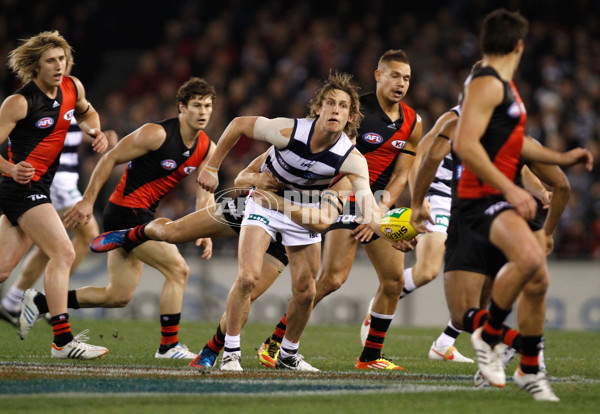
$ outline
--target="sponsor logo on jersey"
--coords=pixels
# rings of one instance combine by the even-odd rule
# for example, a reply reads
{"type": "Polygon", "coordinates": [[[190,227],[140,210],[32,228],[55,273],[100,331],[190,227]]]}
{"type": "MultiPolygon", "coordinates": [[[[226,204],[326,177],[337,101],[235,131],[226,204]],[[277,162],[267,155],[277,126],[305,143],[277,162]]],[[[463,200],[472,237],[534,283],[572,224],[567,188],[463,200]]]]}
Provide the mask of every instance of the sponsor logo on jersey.
{"type": "Polygon", "coordinates": [[[316,161],[305,161],[301,163],[301,167],[307,168],[307,169],[311,168],[315,163],[316,165],[316,161]]]}
{"type": "Polygon", "coordinates": [[[363,140],[371,144],[379,144],[383,142],[383,137],[380,135],[376,133],[371,132],[369,133],[365,133],[363,136],[363,140]]]}
{"type": "Polygon", "coordinates": [[[464,168],[462,164],[460,164],[456,166],[456,179],[460,179],[462,175],[464,168]]]}
{"type": "Polygon", "coordinates": [[[189,150],[186,150],[182,155],[186,157],[189,157],[190,155],[190,154],[189,150]]]}
{"type": "Polygon", "coordinates": [[[72,109],[68,111],[63,115],[64,120],[69,121],[73,118],[74,110],[75,109],[72,109]]]}
{"type": "Polygon", "coordinates": [[[61,105],[55,100],[52,106],[54,108],[58,107],[59,106],[61,105]]]}
{"type": "Polygon", "coordinates": [[[54,122],[53,118],[49,117],[45,117],[40,119],[35,123],[36,128],[45,129],[51,127],[54,123],[54,122]]]}
{"type": "Polygon", "coordinates": [[[492,205],[485,210],[485,214],[490,216],[494,216],[496,213],[501,211],[512,207],[512,205],[507,201],[501,201],[492,205]]]}
{"type": "Polygon", "coordinates": [[[391,142],[391,145],[398,149],[401,149],[405,146],[406,142],[407,141],[401,140],[395,140],[391,142]]]}
{"type": "Polygon", "coordinates": [[[177,168],[177,164],[174,160],[170,159],[168,159],[161,161],[161,165],[164,169],[169,171],[174,169],[177,168]]]}
{"type": "Polygon", "coordinates": [[[507,112],[508,115],[513,118],[519,118],[521,115],[521,108],[518,102],[514,102],[508,107],[507,112]]]}
{"type": "Polygon", "coordinates": [[[33,201],[44,199],[47,199],[47,196],[43,194],[33,194],[26,197],[29,198],[33,201]]]}
{"type": "Polygon", "coordinates": [[[188,175],[195,171],[197,168],[198,167],[190,166],[185,166],[183,170],[186,175],[188,175]]]}
{"type": "Polygon", "coordinates": [[[395,123],[390,123],[392,124],[387,125],[387,128],[391,129],[396,130],[398,129],[395,123]]]}
{"type": "Polygon", "coordinates": [[[269,220],[266,218],[260,215],[256,214],[249,214],[248,216],[248,220],[252,220],[261,222],[262,223],[267,225],[269,224],[269,220]]]}
{"type": "Polygon", "coordinates": [[[448,227],[449,223],[449,219],[450,219],[448,215],[436,215],[435,219],[435,223],[436,225],[440,225],[446,227],[448,227]]]}

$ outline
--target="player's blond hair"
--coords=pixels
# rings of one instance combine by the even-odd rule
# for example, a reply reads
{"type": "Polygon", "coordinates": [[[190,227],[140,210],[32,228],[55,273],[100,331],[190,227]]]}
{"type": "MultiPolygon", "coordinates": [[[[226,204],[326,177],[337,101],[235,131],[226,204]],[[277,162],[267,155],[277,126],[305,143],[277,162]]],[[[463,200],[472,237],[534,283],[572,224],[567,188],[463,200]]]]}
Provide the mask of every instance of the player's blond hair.
{"type": "Polygon", "coordinates": [[[66,61],[66,67],[71,67],[73,63],[72,49],[68,42],[60,35],[58,31],[46,31],[38,34],[27,39],[22,39],[22,44],[10,52],[8,56],[8,66],[17,76],[22,82],[26,83],[34,79],[37,75],[37,71],[39,67],[39,60],[42,54],[48,50],[59,47],[65,51],[66,61]]]}
{"type": "Polygon", "coordinates": [[[309,103],[309,118],[317,118],[323,102],[330,91],[335,90],[340,90],[347,93],[350,98],[350,108],[349,119],[343,131],[351,138],[356,135],[361,122],[364,117],[360,110],[360,101],[358,92],[359,87],[351,83],[353,75],[345,73],[340,73],[336,71],[329,74],[327,79],[314,98],[309,103]]]}

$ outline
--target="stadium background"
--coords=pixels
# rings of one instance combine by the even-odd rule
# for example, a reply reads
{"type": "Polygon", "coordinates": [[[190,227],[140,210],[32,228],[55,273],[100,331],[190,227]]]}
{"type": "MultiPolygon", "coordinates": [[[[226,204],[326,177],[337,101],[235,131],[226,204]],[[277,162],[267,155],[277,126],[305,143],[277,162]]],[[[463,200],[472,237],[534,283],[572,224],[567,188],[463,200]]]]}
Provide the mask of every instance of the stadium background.
{"type": "MultiPolygon", "coordinates": [[[[597,164],[591,174],[578,167],[567,170],[572,188],[571,200],[558,229],[551,267],[555,297],[568,302],[556,302],[555,326],[600,329],[600,265],[600,117],[600,3],[593,1],[425,1],[409,4],[379,0],[360,2],[335,0],[330,2],[230,1],[82,1],[29,0],[26,7],[19,0],[1,0],[0,5],[0,96],[2,100],[20,86],[6,67],[6,55],[20,40],[43,30],[59,29],[75,49],[75,74],[84,82],[89,99],[100,113],[103,129],[115,129],[121,138],[144,123],[176,116],[174,97],[178,86],[190,76],[201,76],[216,86],[218,97],[207,132],[215,141],[233,116],[251,115],[302,117],[315,90],[331,68],[352,73],[364,93],[374,90],[373,71],[382,52],[392,47],[407,51],[414,75],[405,101],[423,117],[425,132],[439,115],[454,105],[470,66],[479,58],[476,35],[483,15],[500,5],[520,12],[532,22],[516,82],[528,109],[527,132],[546,145],[561,150],[581,145],[593,150],[597,164]]],[[[193,244],[180,246],[193,268],[184,315],[216,319],[235,272],[236,240],[215,240],[216,258],[208,263],[200,262],[193,244]]],[[[330,299],[342,302],[338,315],[336,307],[323,314],[323,322],[358,319],[368,297],[357,296],[367,288],[374,292],[374,273],[361,250],[348,287],[330,299]]],[[[399,323],[426,324],[439,322],[419,319],[421,313],[445,312],[440,279],[401,304],[399,323]]],[[[160,276],[150,273],[142,279],[135,303],[127,310],[114,311],[134,317],[153,316],[156,294],[162,284],[160,276]]],[[[221,186],[228,187],[238,171],[266,148],[263,144],[243,140],[223,164],[221,186]]],[[[179,217],[193,210],[195,182],[189,179],[162,202],[156,216],[179,217]]],[[[72,280],[73,286],[106,282],[104,258],[91,256],[72,280]]],[[[277,317],[289,289],[279,284],[274,290],[274,302],[266,302],[259,316],[277,317]]],[[[82,188],[85,184],[98,158],[87,147],[81,147],[82,188]]],[[[96,204],[98,218],[123,169],[116,169],[96,204]]],[[[398,203],[405,205],[409,200],[406,192],[398,203]]],[[[105,316],[108,311],[100,310],[89,315],[105,316]]]]}

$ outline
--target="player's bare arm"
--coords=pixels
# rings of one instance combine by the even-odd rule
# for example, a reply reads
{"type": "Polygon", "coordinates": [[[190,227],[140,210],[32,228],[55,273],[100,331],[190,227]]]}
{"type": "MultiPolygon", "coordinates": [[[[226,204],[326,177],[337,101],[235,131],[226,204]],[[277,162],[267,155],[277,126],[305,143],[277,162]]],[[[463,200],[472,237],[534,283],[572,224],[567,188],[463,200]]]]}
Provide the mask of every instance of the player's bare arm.
{"type": "MultiPolygon", "coordinates": [[[[209,192],[198,186],[196,190],[196,211],[206,208],[215,204],[214,198],[214,194],[209,192]]],[[[208,238],[198,238],[194,244],[198,247],[203,247],[203,252],[200,258],[208,260],[212,257],[213,245],[211,238],[207,237],[208,238]]],[[[206,164],[214,152],[216,147],[214,143],[210,141],[208,154],[207,155],[197,168],[199,172],[206,164]]]]}
{"type": "Polygon", "coordinates": [[[86,134],[94,138],[92,145],[94,151],[101,153],[105,152],[109,145],[108,139],[101,130],[100,125],[100,121],[98,113],[85,96],[85,90],[81,82],[75,77],[71,76],[77,90],[77,100],[75,106],[74,115],[81,130],[86,134]]]}
{"type": "Polygon", "coordinates": [[[457,118],[457,114],[451,110],[441,115],[436,121],[432,128],[422,138],[418,145],[414,162],[409,174],[408,182],[411,195],[414,194],[415,183],[420,166],[425,155],[442,128],[447,121],[457,118]]]}
{"type": "Polygon", "coordinates": [[[64,222],[67,227],[75,227],[80,223],[86,224],[93,213],[93,206],[100,190],[109,177],[115,166],[121,164],[131,161],[159,148],[166,138],[166,132],[159,124],[146,124],[121,140],[114,148],[103,155],[94,169],[87,187],[83,195],[83,199],[68,210],[65,214],[65,218],[64,222]]]}
{"type": "MultiPolygon", "coordinates": [[[[10,133],[18,122],[26,117],[28,108],[27,102],[24,96],[18,94],[7,97],[0,108],[0,144],[4,143],[7,139],[10,133]]],[[[35,169],[32,165],[25,161],[14,164],[0,156],[0,172],[11,176],[18,184],[27,184],[35,174],[35,169]]]]}
{"type": "Polygon", "coordinates": [[[279,182],[271,172],[267,171],[261,172],[260,168],[264,162],[268,154],[269,150],[266,151],[266,152],[256,158],[244,169],[237,175],[234,181],[236,187],[249,189],[253,187],[264,190],[271,191],[277,191],[285,187],[283,183],[279,182]]]}
{"type": "Polygon", "coordinates": [[[253,200],[263,207],[277,210],[286,215],[294,222],[314,232],[323,232],[334,223],[343,210],[343,205],[347,197],[352,190],[352,186],[348,178],[344,177],[331,187],[321,193],[321,199],[319,207],[310,207],[301,205],[279,196],[270,191],[256,190],[252,193],[253,200]]]}
{"type": "Polygon", "coordinates": [[[459,119],[454,144],[454,149],[464,164],[483,181],[502,192],[507,201],[513,205],[518,213],[526,219],[531,220],[535,216],[536,204],[532,196],[525,190],[519,187],[495,167],[481,143],[481,139],[486,130],[494,110],[502,101],[504,94],[504,87],[499,79],[489,76],[473,79],[465,89],[464,99],[462,105],[462,114],[459,119]]]}
{"type": "Polygon", "coordinates": [[[431,143],[425,154],[417,173],[413,190],[411,206],[412,211],[411,218],[411,224],[420,234],[427,231],[424,221],[426,220],[434,224],[434,222],[425,204],[425,196],[434,178],[439,165],[443,158],[451,152],[451,144],[449,138],[454,136],[457,123],[457,118],[455,115],[454,118],[449,120],[438,129],[438,133],[431,143]]]}
{"type": "Polygon", "coordinates": [[[403,191],[408,180],[410,171],[414,163],[422,133],[422,119],[418,114],[416,124],[404,147],[398,155],[390,179],[385,188],[389,198],[384,198],[379,202],[382,209],[386,211],[392,207],[403,191]]]}
{"type": "Polygon", "coordinates": [[[593,166],[593,155],[588,149],[582,148],[576,148],[566,152],[559,152],[544,146],[532,138],[524,139],[521,155],[526,161],[534,161],[558,165],[564,167],[568,167],[580,163],[584,164],[586,170],[591,171],[593,166]]]}
{"type": "Polygon", "coordinates": [[[543,229],[546,236],[546,254],[550,254],[553,250],[554,244],[553,236],[561,217],[568,202],[570,193],[570,185],[568,179],[562,170],[558,166],[542,163],[530,163],[530,170],[545,183],[549,185],[552,191],[547,215],[543,229]]]}
{"type": "Polygon", "coordinates": [[[215,153],[209,160],[206,166],[200,173],[198,179],[199,185],[208,191],[214,192],[218,184],[218,177],[217,173],[223,160],[238,141],[242,135],[258,140],[268,142],[279,148],[284,148],[288,143],[293,131],[294,120],[289,118],[280,118],[270,119],[263,117],[238,117],[231,121],[219,139],[215,153]]]}

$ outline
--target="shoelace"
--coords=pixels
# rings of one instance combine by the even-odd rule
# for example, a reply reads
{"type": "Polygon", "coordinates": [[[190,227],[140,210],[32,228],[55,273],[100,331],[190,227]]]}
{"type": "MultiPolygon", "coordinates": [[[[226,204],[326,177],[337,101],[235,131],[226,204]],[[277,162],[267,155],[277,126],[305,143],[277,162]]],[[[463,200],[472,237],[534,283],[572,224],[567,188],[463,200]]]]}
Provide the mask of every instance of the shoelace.
{"type": "Polygon", "coordinates": [[[80,342],[86,342],[90,339],[87,335],[88,332],[89,334],[89,329],[85,329],[74,337],[73,340],[80,342]]]}
{"type": "Polygon", "coordinates": [[[271,358],[275,358],[275,355],[279,349],[279,345],[273,340],[271,339],[268,344],[268,348],[267,353],[271,358]]]}

